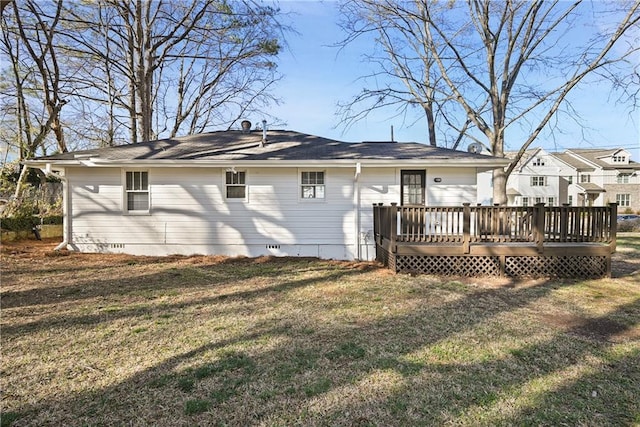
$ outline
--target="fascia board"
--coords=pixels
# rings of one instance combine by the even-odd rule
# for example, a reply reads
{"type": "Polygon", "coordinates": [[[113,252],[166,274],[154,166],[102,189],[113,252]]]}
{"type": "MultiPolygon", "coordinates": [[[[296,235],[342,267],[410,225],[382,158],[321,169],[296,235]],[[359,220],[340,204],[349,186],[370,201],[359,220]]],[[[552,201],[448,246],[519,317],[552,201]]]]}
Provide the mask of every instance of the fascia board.
{"type": "Polygon", "coordinates": [[[454,159],[448,158],[393,160],[381,159],[338,159],[329,161],[323,160],[267,160],[263,161],[241,160],[187,160],[108,160],[96,158],[90,158],[79,160],[31,160],[23,162],[28,166],[35,167],[44,167],[48,164],[59,166],[110,167],[189,167],[228,167],[232,166],[247,167],[263,167],[268,168],[285,166],[290,167],[310,166],[317,167],[355,167],[358,162],[363,167],[385,166],[390,167],[402,167],[413,166],[458,168],[467,167],[480,167],[491,168],[504,167],[510,164],[510,160],[502,158],[472,159],[454,159]]]}

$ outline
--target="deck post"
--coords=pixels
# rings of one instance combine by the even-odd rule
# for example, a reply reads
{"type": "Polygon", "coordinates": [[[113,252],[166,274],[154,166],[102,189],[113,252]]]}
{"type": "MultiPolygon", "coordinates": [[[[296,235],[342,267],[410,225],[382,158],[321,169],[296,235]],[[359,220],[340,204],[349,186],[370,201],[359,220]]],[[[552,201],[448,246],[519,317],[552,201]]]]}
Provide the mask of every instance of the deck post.
{"type": "Polygon", "coordinates": [[[568,242],[568,233],[569,203],[563,203],[560,210],[561,214],[560,219],[560,242],[568,242]]]}
{"type": "Polygon", "coordinates": [[[470,203],[463,203],[463,254],[470,254],[470,230],[471,214],[470,203]]]}
{"type": "Polygon", "coordinates": [[[398,225],[397,221],[398,217],[398,208],[397,203],[391,203],[390,214],[390,232],[389,239],[391,243],[391,249],[394,254],[397,252],[397,235],[398,225]]]}
{"type": "Polygon", "coordinates": [[[373,228],[374,226],[374,240],[376,244],[380,244],[379,233],[380,235],[380,210],[377,203],[373,203],[374,221],[373,228]]]}
{"type": "Polygon", "coordinates": [[[534,207],[535,229],[537,251],[541,254],[544,252],[544,238],[545,216],[545,212],[544,207],[545,203],[537,203],[534,207]]]}
{"type": "Polygon", "coordinates": [[[610,243],[611,253],[614,253],[616,251],[617,241],[617,203],[609,203],[610,209],[610,243]]]}

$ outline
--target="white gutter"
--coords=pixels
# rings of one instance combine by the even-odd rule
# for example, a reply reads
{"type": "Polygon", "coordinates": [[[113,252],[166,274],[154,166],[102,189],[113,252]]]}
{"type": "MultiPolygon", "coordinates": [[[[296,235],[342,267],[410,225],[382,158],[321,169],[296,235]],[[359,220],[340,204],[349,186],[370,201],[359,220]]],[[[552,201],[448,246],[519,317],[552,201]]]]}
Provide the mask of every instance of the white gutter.
{"type": "Polygon", "coordinates": [[[402,160],[392,159],[359,159],[313,160],[282,160],[278,159],[264,160],[244,160],[240,159],[208,160],[107,160],[95,158],[78,160],[31,160],[24,163],[29,166],[42,169],[48,164],[60,166],[109,167],[129,167],[133,166],[142,167],[195,167],[246,167],[281,168],[285,166],[294,167],[304,166],[317,167],[342,167],[353,168],[355,160],[363,166],[405,167],[413,165],[417,166],[430,167],[464,168],[469,167],[492,168],[505,167],[512,162],[508,159],[499,158],[479,159],[434,158],[426,159],[406,159],[402,160]]]}

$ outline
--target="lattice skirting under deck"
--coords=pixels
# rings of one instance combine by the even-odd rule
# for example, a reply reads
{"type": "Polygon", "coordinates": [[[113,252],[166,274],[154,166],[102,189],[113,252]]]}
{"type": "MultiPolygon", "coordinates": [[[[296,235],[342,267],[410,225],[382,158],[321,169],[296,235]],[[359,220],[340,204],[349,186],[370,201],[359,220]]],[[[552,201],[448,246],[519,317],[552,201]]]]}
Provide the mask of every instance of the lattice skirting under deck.
{"type": "Polygon", "coordinates": [[[479,276],[500,276],[536,278],[545,277],[588,278],[598,278],[607,276],[610,260],[605,256],[465,256],[430,256],[408,255],[395,255],[378,247],[377,259],[394,271],[400,273],[432,274],[437,275],[474,277],[479,276]]]}

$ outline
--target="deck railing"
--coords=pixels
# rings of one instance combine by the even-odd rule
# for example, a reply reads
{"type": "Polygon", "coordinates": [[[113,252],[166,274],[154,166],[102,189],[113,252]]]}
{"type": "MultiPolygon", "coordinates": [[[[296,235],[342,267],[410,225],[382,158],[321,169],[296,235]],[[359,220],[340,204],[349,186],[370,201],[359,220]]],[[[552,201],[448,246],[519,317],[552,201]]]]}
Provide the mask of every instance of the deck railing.
{"type": "Polygon", "coordinates": [[[584,242],[595,243],[607,243],[615,250],[616,221],[617,207],[615,203],[602,207],[574,207],[570,206],[546,207],[542,203],[529,207],[483,206],[472,206],[467,203],[460,207],[439,207],[405,206],[374,204],[374,232],[377,242],[387,238],[391,242],[414,243],[434,243],[463,245],[467,254],[470,243],[496,243],[527,242],[536,244],[542,252],[544,243],[584,242]]]}

